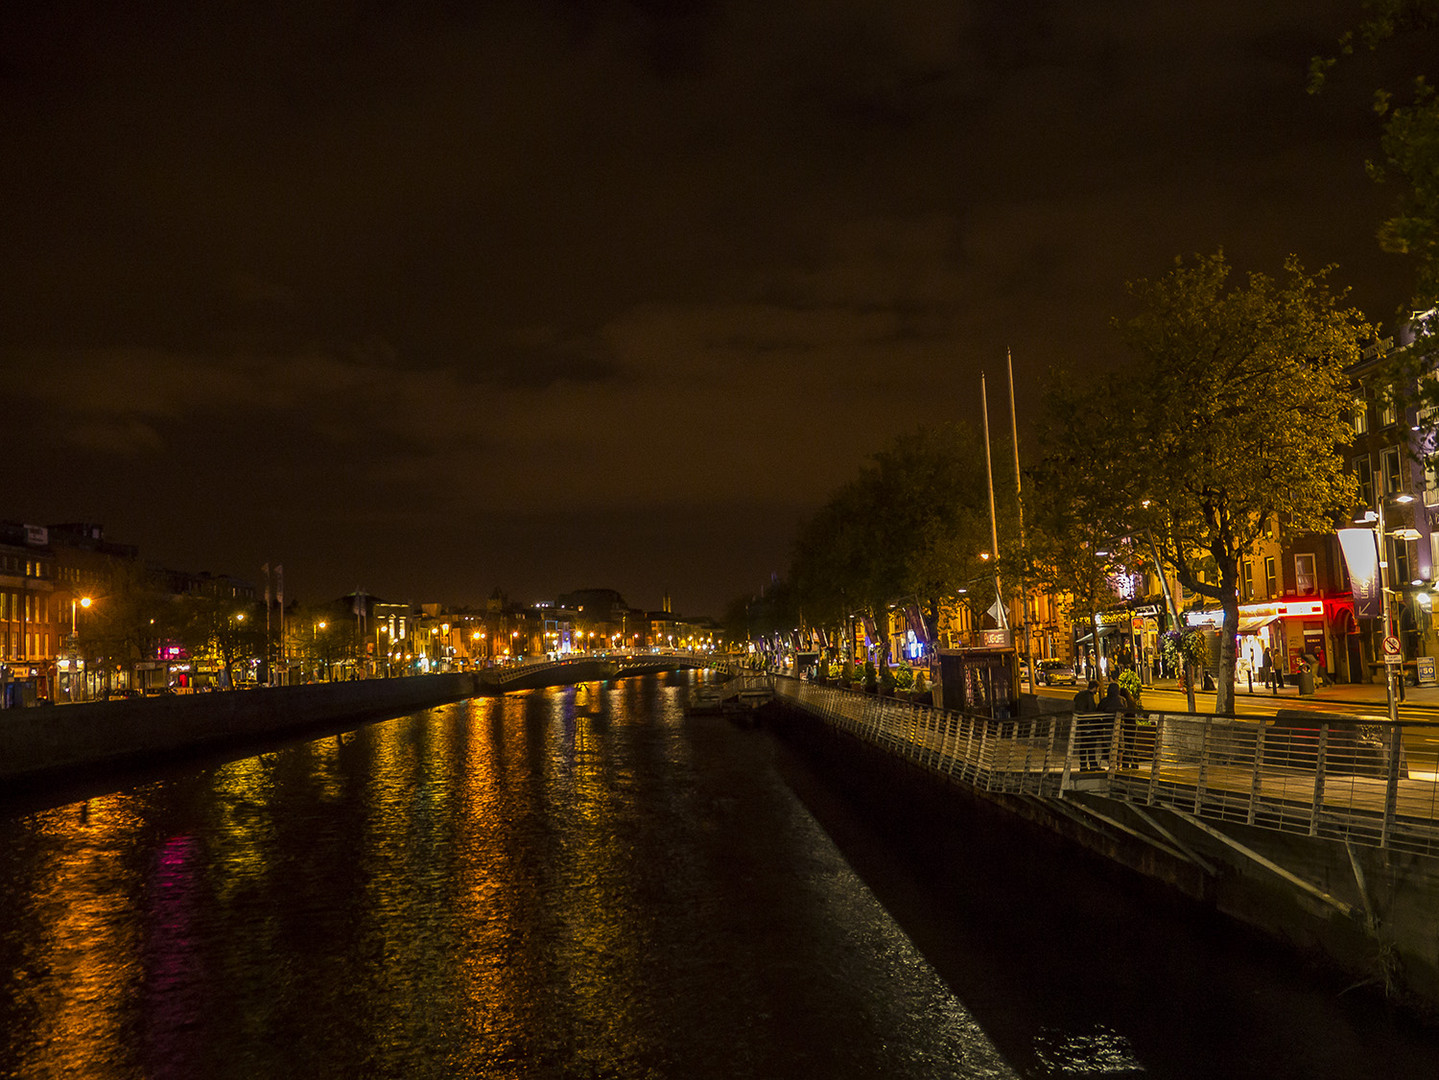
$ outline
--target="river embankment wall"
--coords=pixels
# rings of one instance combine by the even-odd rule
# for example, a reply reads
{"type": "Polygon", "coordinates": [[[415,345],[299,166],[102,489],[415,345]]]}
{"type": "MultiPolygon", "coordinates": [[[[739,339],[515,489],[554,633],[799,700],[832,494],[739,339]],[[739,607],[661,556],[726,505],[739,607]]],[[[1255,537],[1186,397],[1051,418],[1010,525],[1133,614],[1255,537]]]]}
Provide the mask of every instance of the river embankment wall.
{"type": "Polygon", "coordinates": [[[773,731],[805,755],[853,803],[897,838],[949,836],[957,846],[981,842],[1012,851],[1025,866],[1056,852],[1097,860],[1129,881],[1147,883],[1155,902],[1174,906],[1175,916],[1215,914],[1284,947],[1305,965],[1347,987],[1367,987],[1430,1022],[1439,1022],[1439,859],[1225,823],[1223,840],[1158,807],[1134,808],[1086,793],[1070,793],[1058,802],[1028,796],[981,791],[843,732],[782,701],[765,707],[773,731]],[[1154,836],[1156,823],[1180,843],[1189,857],[1178,858],[1140,837],[1154,836]],[[1312,888],[1298,887],[1274,868],[1279,867],[1312,888]],[[1109,818],[1108,826],[1086,810],[1109,818]]]}
{"type": "Polygon", "coordinates": [[[483,691],[475,673],[447,673],[403,678],[361,680],[225,692],[154,697],[0,711],[0,783],[9,789],[34,787],[189,753],[204,753],[278,737],[375,719],[471,697],[483,691]]]}

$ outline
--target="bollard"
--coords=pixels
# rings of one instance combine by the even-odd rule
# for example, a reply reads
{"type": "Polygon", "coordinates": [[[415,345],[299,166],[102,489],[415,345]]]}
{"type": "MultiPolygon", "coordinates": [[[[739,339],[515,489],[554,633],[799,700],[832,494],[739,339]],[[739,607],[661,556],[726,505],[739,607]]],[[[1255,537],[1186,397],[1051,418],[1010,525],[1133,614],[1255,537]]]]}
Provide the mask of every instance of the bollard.
{"type": "Polygon", "coordinates": [[[1251,670],[1246,673],[1248,682],[1248,691],[1251,696],[1253,695],[1253,672],[1251,670]]]}

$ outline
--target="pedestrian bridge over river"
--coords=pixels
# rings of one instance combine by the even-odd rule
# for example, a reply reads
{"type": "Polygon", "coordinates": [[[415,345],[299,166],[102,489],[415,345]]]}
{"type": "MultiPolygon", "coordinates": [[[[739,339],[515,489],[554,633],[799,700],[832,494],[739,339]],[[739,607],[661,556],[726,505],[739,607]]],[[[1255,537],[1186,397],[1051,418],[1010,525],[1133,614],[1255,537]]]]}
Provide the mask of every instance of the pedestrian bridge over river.
{"type": "Polygon", "coordinates": [[[679,651],[653,652],[638,650],[615,650],[600,654],[581,654],[480,670],[478,677],[482,692],[503,693],[594,681],[602,681],[670,671],[700,669],[714,667],[716,662],[711,654],[679,651]]]}

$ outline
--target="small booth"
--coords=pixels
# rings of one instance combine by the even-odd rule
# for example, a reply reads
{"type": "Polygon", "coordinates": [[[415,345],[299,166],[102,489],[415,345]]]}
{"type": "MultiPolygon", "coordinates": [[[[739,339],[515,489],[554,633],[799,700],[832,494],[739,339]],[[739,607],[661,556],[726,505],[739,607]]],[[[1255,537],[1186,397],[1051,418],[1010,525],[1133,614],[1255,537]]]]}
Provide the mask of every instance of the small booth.
{"type": "Polygon", "coordinates": [[[798,651],[793,654],[793,662],[790,669],[789,674],[793,676],[802,678],[812,674],[823,674],[818,672],[821,655],[818,651],[798,651]]]}
{"type": "Polygon", "coordinates": [[[937,650],[932,666],[933,700],[937,707],[974,713],[998,719],[1019,717],[1017,654],[1007,630],[987,630],[981,632],[980,644],[973,648],[937,650]]]}

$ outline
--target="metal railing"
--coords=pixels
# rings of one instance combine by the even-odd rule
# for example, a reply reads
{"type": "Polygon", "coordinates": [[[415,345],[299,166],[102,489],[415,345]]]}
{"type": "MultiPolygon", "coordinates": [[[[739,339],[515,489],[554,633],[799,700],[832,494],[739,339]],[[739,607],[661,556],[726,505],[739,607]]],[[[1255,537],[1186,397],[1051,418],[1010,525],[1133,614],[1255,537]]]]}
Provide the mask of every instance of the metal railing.
{"type": "Polygon", "coordinates": [[[1138,805],[1164,807],[1197,817],[1428,855],[1439,855],[1439,771],[1410,770],[1404,738],[1439,737],[1439,725],[1432,722],[1391,724],[1333,718],[1236,719],[1192,714],[1151,713],[1134,716],[1053,714],[997,720],[780,677],[775,693],[833,726],[979,790],[1056,797],[1074,789],[1138,805]]]}
{"type": "Polygon", "coordinates": [[[656,653],[644,650],[612,649],[599,653],[579,653],[556,658],[516,663],[484,669],[484,675],[491,684],[501,688],[540,673],[598,664],[615,666],[619,675],[629,668],[643,669],[649,666],[662,666],[674,663],[689,666],[709,666],[704,654],[679,650],[656,653]]]}

